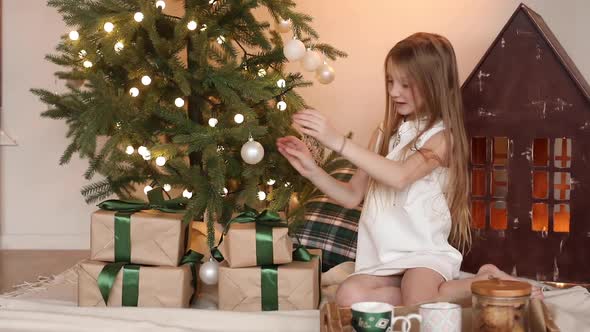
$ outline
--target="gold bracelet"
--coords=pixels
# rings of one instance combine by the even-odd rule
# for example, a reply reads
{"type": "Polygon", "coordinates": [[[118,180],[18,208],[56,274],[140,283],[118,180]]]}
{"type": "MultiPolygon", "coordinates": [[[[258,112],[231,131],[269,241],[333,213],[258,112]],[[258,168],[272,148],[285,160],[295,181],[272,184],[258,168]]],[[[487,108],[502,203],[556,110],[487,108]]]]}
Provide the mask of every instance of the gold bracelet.
{"type": "Polygon", "coordinates": [[[341,146],[338,152],[338,154],[340,154],[341,155],[344,148],[346,144],[347,139],[344,135],[343,137],[343,141],[341,146]]]}

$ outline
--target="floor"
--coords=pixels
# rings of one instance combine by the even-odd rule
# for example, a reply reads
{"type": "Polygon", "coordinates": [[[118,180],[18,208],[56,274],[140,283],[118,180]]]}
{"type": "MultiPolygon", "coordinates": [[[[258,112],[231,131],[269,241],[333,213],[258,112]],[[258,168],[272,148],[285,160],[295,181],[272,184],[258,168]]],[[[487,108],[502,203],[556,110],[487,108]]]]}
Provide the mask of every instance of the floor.
{"type": "Polygon", "coordinates": [[[11,290],[14,286],[22,283],[25,281],[32,282],[37,281],[37,276],[49,276],[59,274],[82,260],[89,257],[89,250],[0,250],[0,294],[11,290]]]}

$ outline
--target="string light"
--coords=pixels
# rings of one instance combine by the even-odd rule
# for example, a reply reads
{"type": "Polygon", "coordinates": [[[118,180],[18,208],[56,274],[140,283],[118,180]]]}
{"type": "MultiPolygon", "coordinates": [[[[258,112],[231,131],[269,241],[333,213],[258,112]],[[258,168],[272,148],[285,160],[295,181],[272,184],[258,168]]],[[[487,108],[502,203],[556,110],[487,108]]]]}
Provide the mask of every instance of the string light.
{"type": "Polygon", "coordinates": [[[193,20],[194,21],[189,21],[187,24],[187,28],[192,31],[196,30],[198,26],[197,22],[193,20]]]}
{"type": "Polygon", "coordinates": [[[286,187],[288,187],[292,184],[290,182],[286,182],[284,185],[286,187]]]}
{"type": "Polygon", "coordinates": [[[271,186],[275,184],[277,182],[273,179],[269,179],[267,182],[267,184],[271,186]]]}
{"type": "Polygon", "coordinates": [[[181,106],[182,108],[185,104],[185,103],[184,99],[179,97],[175,99],[175,105],[180,108],[181,106]]]}
{"type": "Polygon", "coordinates": [[[192,198],[193,194],[193,193],[189,191],[186,189],[185,189],[182,194],[183,196],[184,197],[188,199],[192,198]]]}
{"type": "Polygon", "coordinates": [[[170,184],[164,184],[163,187],[164,191],[169,192],[172,188],[170,184]]]}
{"type": "Polygon", "coordinates": [[[144,17],[143,13],[139,12],[136,12],[134,15],[134,20],[139,23],[143,21],[144,17]]]}
{"type": "Polygon", "coordinates": [[[151,153],[148,151],[147,153],[143,155],[143,159],[147,161],[150,160],[151,160],[151,153]]]}
{"type": "Polygon", "coordinates": [[[124,44],[121,41],[117,42],[114,46],[114,50],[118,53],[124,49],[124,44]]]}
{"type": "Polygon", "coordinates": [[[221,45],[222,44],[226,41],[226,38],[223,36],[219,36],[217,39],[217,43],[221,45]]]}
{"type": "Polygon", "coordinates": [[[133,147],[134,146],[128,146],[127,145],[126,150],[125,152],[129,155],[133,154],[135,150],[133,147]]]}
{"type": "Polygon", "coordinates": [[[264,201],[266,198],[266,193],[263,191],[259,191],[257,197],[258,195],[258,199],[261,201],[264,201]]]}
{"type": "Polygon", "coordinates": [[[215,118],[210,118],[208,121],[208,123],[210,127],[214,127],[218,124],[218,120],[215,118]]]}
{"type": "Polygon", "coordinates": [[[148,185],[144,187],[144,193],[147,195],[149,191],[154,190],[152,189],[154,188],[149,185],[148,185]]]}
{"type": "Polygon", "coordinates": [[[133,97],[135,97],[139,96],[140,91],[139,90],[137,87],[133,87],[129,90],[129,94],[133,97]]]}
{"type": "Polygon", "coordinates": [[[165,9],[166,5],[165,1],[159,0],[161,1],[156,1],[156,5],[155,3],[156,8],[163,9],[161,10],[165,9]]]}
{"type": "Polygon", "coordinates": [[[207,25],[205,24],[203,24],[200,30],[202,32],[203,32],[207,30],[207,25]]]}
{"type": "Polygon", "coordinates": [[[156,165],[160,166],[160,167],[165,165],[166,163],[166,158],[162,156],[160,156],[156,158],[156,165]]]}
{"type": "Polygon", "coordinates": [[[145,146],[140,146],[137,151],[142,157],[144,155],[150,152],[148,150],[145,146]]]}
{"type": "Polygon", "coordinates": [[[110,22],[106,22],[103,27],[106,32],[109,33],[113,31],[114,29],[114,24],[110,22]]]}
{"type": "Polygon", "coordinates": [[[265,77],[267,74],[266,70],[264,68],[260,68],[262,69],[259,69],[258,74],[259,77],[265,77]]]}
{"type": "Polygon", "coordinates": [[[226,197],[229,192],[229,191],[225,186],[222,191],[222,192],[221,196],[224,197],[226,197]]]}
{"type": "Polygon", "coordinates": [[[152,81],[150,77],[146,75],[141,78],[141,80],[142,84],[146,86],[150,85],[152,81]]]}
{"type": "Polygon", "coordinates": [[[73,41],[75,41],[79,39],[79,33],[76,31],[74,30],[69,32],[69,38],[73,41]]]}
{"type": "Polygon", "coordinates": [[[79,58],[83,59],[83,58],[87,56],[87,52],[85,50],[81,50],[78,54],[79,58]]]}
{"type": "Polygon", "coordinates": [[[286,81],[283,79],[279,79],[277,82],[277,86],[280,88],[285,88],[286,86],[286,81]]]}
{"type": "Polygon", "coordinates": [[[281,100],[277,104],[277,109],[281,111],[285,111],[287,108],[287,104],[286,102],[281,100]]]}
{"type": "Polygon", "coordinates": [[[211,5],[216,4],[214,3],[218,0],[209,0],[209,4],[211,5]]]}
{"type": "Polygon", "coordinates": [[[94,64],[90,61],[87,60],[83,62],[83,66],[86,68],[91,68],[93,65],[94,64]]]}
{"type": "Polygon", "coordinates": [[[243,123],[244,119],[244,115],[240,114],[236,114],[234,117],[234,121],[238,124],[239,124],[243,123]]]}

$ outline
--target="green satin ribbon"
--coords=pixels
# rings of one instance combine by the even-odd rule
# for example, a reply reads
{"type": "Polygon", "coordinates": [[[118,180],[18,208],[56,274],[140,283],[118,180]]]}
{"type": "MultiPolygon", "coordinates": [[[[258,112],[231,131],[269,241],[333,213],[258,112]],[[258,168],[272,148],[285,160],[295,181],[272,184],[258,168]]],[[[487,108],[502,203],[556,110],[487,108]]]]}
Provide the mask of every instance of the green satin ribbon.
{"type": "MultiPolygon", "coordinates": [[[[104,301],[107,305],[113,285],[119,272],[123,267],[122,294],[122,306],[138,306],[139,284],[139,280],[140,266],[123,262],[117,262],[105,265],[99,274],[97,281],[100,292],[104,301]]],[[[194,290],[189,302],[192,304],[195,295],[197,291],[197,277],[196,264],[201,262],[203,255],[190,249],[182,259],[180,265],[189,264],[192,276],[192,283],[194,290]]]]}
{"type": "Polygon", "coordinates": [[[277,265],[270,265],[261,267],[261,302],[263,311],[275,311],[279,309],[278,298],[278,269],[277,265]]]}
{"type": "Polygon", "coordinates": [[[222,243],[224,235],[228,232],[231,225],[235,223],[239,223],[243,224],[250,223],[255,223],[256,233],[256,254],[257,266],[269,265],[273,265],[273,244],[272,229],[276,227],[288,227],[287,223],[282,221],[278,213],[272,211],[266,210],[260,213],[247,205],[243,206],[245,211],[241,213],[226,224],[217,247],[212,248],[211,253],[214,258],[220,262],[224,259],[222,253],[218,250],[218,246],[222,243]]]}
{"type": "Polygon", "coordinates": [[[154,209],[169,213],[179,213],[185,210],[186,202],[186,198],[179,198],[168,200],[164,199],[162,188],[156,188],[148,192],[148,202],[128,200],[108,200],[100,203],[98,207],[103,210],[116,211],[115,215],[114,232],[115,262],[131,262],[131,244],[130,233],[131,215],[140,211],[154,209]]]}

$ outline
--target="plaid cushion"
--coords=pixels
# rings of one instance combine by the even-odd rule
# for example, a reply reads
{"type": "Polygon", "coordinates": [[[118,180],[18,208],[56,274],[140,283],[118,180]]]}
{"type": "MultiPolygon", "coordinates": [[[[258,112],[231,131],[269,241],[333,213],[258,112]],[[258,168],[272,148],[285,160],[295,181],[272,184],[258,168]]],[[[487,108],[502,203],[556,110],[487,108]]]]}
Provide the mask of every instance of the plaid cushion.
{"type": "MultiPolygon", "coordinates": [[[[361,207],[350,209],[342,207],[326,196],[324,195],[309,202],[305,205],[305,224],[299,229],[298,234],[302,244],[309,248],[316,248],[322,250],[322,271],[325,272],[334,266],[346,261],[354,261],[356,256],[358,221],[360,217],[361,207]]],[[[332,173],[334,177],[342,181],[349,181],[355,171],[353,168],[342,168],[332,173]]]]}

